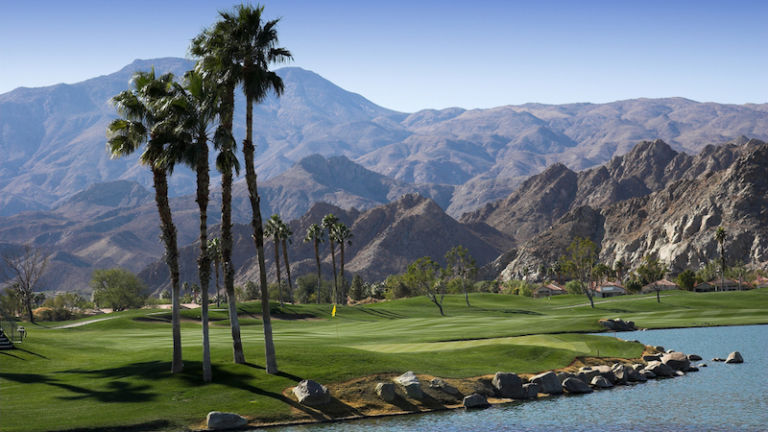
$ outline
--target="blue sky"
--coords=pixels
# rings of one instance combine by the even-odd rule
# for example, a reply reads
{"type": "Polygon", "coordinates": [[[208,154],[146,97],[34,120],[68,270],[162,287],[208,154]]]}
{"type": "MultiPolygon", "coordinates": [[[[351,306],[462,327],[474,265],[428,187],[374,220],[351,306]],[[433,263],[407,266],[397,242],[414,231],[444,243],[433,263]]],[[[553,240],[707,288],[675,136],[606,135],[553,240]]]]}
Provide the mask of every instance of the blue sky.
{"type": "MultiPolygon", "coordinates": [[[[279,28],[281,44],[294,52],[294,65],[312,70],[348,90],[356,92],[383,106],[403,111],[456,106],[476,108],[531,102],[553,103],[604,102],[631,98],[680,96],[696,100],[729,103],[768,103],[768,2],[760,1],[526,1],[399,1],[317,1],[279,0],[265,2],[267,18],[283,17],[279,28]]],[[[237,2],[216,0],[154,1],[137,0],[128,2],[84,0],[23,2],[0,0],[0,94],[20,86],[34,87],[64,82],[71,83],[116,71],[136,58],[185,56],[190,39],[216,19],[218,9],[229,9],[237,2]]]]}

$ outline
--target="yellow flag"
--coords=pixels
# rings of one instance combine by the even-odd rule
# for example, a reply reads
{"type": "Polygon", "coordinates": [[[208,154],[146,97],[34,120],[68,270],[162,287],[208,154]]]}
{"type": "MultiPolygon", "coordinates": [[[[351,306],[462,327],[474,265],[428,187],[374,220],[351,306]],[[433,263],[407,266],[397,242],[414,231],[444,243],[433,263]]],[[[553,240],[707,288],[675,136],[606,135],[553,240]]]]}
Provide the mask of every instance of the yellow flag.
{"type": "Polygon", "coordinates": [[[336,305],[334,304],[332,311],[332,317],[335,317],[336,313],[336,305]]]}

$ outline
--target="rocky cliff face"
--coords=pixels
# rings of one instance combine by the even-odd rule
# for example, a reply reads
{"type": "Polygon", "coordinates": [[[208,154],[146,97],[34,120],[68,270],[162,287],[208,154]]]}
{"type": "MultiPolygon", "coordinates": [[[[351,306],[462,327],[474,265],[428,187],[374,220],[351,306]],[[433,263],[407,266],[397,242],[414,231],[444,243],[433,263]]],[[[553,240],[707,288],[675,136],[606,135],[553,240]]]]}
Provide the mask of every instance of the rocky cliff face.
{"type": "Polygon", "coordinates": [[[600,261],[611,264],[620,259],[634,267],[647,255],[655,256],[668,265],[671,273],[676,274],[686,268],[695,268],[719,256],[718,247],[713,234],[719,225],[727,231],[726,252],[730,264],[740,263],[764,267],[768,262],[768,184],[765,173],[768,168],[768,145],[754,139],[740,146],[709,147],[696,157],[672,156],[666,173],[655,176],[648,175],[648,183],[662,185],[658,179],[668,179],[665,187],[651,193],[598,207],[579,207],[570,211],[551,229],[544,231],[523,244],[501,274],[506,278],[520,276],[525,268],[532,269],[535,274],[540,264],[548,265],[563,255],[570,241],[577,236],[589,238],[600,246],[600,261]],[[674,174],[672,168],[678,168],[680,173],[674,174]]]}

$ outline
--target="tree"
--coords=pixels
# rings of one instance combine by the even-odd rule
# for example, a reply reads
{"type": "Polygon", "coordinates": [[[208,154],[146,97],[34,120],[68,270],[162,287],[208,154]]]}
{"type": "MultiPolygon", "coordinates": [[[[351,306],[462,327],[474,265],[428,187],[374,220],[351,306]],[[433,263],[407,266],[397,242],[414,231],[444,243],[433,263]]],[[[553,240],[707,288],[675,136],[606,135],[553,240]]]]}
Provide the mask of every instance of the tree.
{"type": "Polygon", "coordinates": [[[347,294],[345,277],[344,273],[345,255],[345,244],[351,245],[351,239],[353,235],[346,225],[338,221],[332,228],[332,236],[334,241],[339,245],[340,253],[340,266],[341,288],[340,297],[339,301],[343,304],[347,304],[347,294]]]}
{"type": "Polygon", "coordinates": [[[149,72],[136,72],[133,77],[134,90],[125,90],[111,99],[120,117],[111,122],[107,129],[107,149],[112,158],[127,156],[144,146],[144,150],[139,159],[141,163],[149,167],[152,171],[156,203],[161,222],[161,234],[165,247],[165,257],[171,276],[172,310],[172,339],[173,343],[172,374],[183,370],[179,309],[179,272],[177,239],[168,198],[168,188],[167,177],[181,157],[178,148],[170,149],[168,145],[172,143],[171,130],[164,121],[162,108],[170,96],[173,80],[173,74],[165,74],[158,78],[153,69],[149,72]]]}
{"type": "Polygon", "coordinates": [[[593,268],[593,277],[598,283],[602,283],[606,278],[610,277],[612,273],[612,269],[608,266],[602,263],[598,262],[593,268]]]}
{"type": "Polygon", "coordinates": [[[468,249],[460,245],[458,245],[449,250],[445,256],[447,266],[446,270],[451,276],[460,280],[462,290],[465,296],[466,307],[470,307],[470,303],[468,297],[468,293],[466,281],[474,278],[477,272],[477,268],[476,263],[469,253],[468,249]]]}
{"type": "Polygon", "coordinates": [[[445,316],[442,304],[445,293],[445,286],[440,276],[440,266],[429,257],[423,257],[410,264],[404,276],[404,282],[424,293],[438,308],[441,316],[445,316]]]}
{"type": "Polygon", "coordinates": [[[338,282],[336,269],[335,252],[335,237],[332,232],[335,225],[339,220],[336,216],[331,213],[325,215],[321,223],[322,227],[327,231],[329,244],[330,245],[333,275],[334,285],[333,283],[334,288],[332,298],[332,302],[336,305],[338,294],[338,282]]]}
{"type": "Polygon", "coordinates": [[[212,262],[214,267],[214,276],[216,291],[216,297],[217,309],[220,305],[220,298],[219,275],[219,270],[221,262],[221,251],[220,240],[217,238],[213,238],[208,241],[207,250],[209,257],[209,262],[212,262]]]}
{"type": "Polygon", "coordinates": [[[324,241],[324,230],[317,224],[312,223],[308,228],[303,242],[313,242],[317,269],[317,291],[316,302],[320,304],[320,295],[319,295],[321,283],[321,265],[319,253],[319,244],[324,241]]]}
{"type": "Polygon", "coordinates": [[[353,278],[351,283],[350,292],[350,296],[353,300],[358,301],[363,300],[366,296],[366,287],[364,282],[361,276],[356,274],[353,278]]]}
{"type": "MultiPolygon", "coordinates": [[[[643,259],[643,261],[636,271],[640,279],[641,284],[644,286],[662,279],[667,271],[666,266],[657,259],[647,254],[643,259]]],[[[656,292],[657,302],[660,303],[660,293],[661,287],[657,285],[653,285],[656,292]]]]}
{"type": "Polygon", "coordinates": [[[720,270],[721,276],[721,291],[724,291],[724,279],[726,267],[726,262],[724,244],[726,237],[726,230],[721,226],[717,228],[714,238],[718,242],[720,250],[720,256],[721,266],[720,270]]]}
{"type": "Polygon", "coordinates": [[[678,275],[676,281],[679,287],[685,290],[689,291],[693,290],[693,288],[696,282],[696,277],[694,272],[689,269],[685,269],[678,275]]]}
{"type": "Polygon", "coordinates": [[[142,282],[132,273],[122,268],[114,268],[110,269],[98,269],[93,272],[90,286],[93,290],[94,303],[100,307],[108,307],[116,311],[142,307],[145,302],[145,292],[146,288],[142,282]]]}
{"type": "MultiPolygon", "coordinates": [[[[207,210],[209,199],[209,178],[208,145],[211,140],[209,130],[217,116],[218,101],[220,96],[218,90],[211,79],[205,79],[203,75],[196,71],[190,71],[185,74],[184,85],[174,84],[173,98],[169,105],[169,118],[176,122],[173,129],[175,138],[184,151],[184,163],[196,171],[196,200],[198,204],[200,221],[199,226],[199,235],[200,253],[198,259],[198,275],[200,284],[198,290],[202,296],[201,303],[201,315],[203,350],[203,381],[208,382],[212,381],[210,358],[210,350],[208,316],[208,292],[210,276],[211,256],[208,250],[207,227],[207,210]]],[[[217,291],[218,289],[218,263],[217,265],[217,291]]],[[[220,249],[215,252],[220,255],[220,249]]]]}
{"type": "Polygon", "coordinates": [[[279,252],[280,248],[280,225],[283,223],[278,214],[273,214],[267,223],[264,229],[264,235],[268,237],[272,237],[274,245],[274,255],[276,274],[280,306],[284,306],[282,291],[280,260],[280,256],[279,252]]]}
{"type": "Polygon", "coordinates": [[[292,243],[291,236],[292,238],[293,233],[289,226],[282,221],[281,221],[278,232],[281,243],[283,254],[283,261],[286,271],[286,275],[288,282],[288,298],[291,303],[293,303],[293,298],[294,292],[287,250],[287,245],[292,243]]]}
{"type": "Polygon", "coordinates": [[[624,276],[624,272],[626,269],[626,265],[623,259],[618,259],[614,264],[614,271],[616,275],[619,282],[623,282],[624,276]]]}
{"type": "Polygon", "coordinates": [[[593,292],[592,288],[593,276],[592,270],[596,262],[598,250],[596,245],[590,239],[584,238],[576,237],[567,248],[568,255],[564,259],[565,268],[578,280],[582,291],[587,295],[591,307],[594,308],[593,292]]]}
{"type": "Polygon", "coordinates": [[[17,293],[17,298],[26,310],[29,321],[34,324],[33,306],[35,290],[39,287],[40,280],[46,270],[48,262],[48,256],[44,254],[41,250],[29,245],[24,245],[20,253],[3,255],[3,260],[7,269],[10,288],[17,293]]]}

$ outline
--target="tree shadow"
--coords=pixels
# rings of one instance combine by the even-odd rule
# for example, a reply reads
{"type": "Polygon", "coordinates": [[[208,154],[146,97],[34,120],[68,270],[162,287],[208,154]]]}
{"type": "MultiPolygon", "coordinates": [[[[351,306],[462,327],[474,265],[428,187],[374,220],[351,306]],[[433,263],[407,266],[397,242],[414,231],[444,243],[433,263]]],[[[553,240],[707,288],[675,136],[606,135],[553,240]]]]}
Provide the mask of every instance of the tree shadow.
{"type": "Polygon", "coordinates": [[[389,311],[384,311],[376,309],[363,307],[356,307],[357,310],[376,317],[388,319],[393,319],[406,318],[406,316],[404,315],[389,311]]]}
{"type": "Polygon", "coordinates": [[[164,420],[157,420],[131,425],[112,427],[77,428],[75,429],[66,429],[66,432],[144,432],[162,430],[169,428],[172,424],[170,421],[164,420]]]}
{"type": "Polygon", "coordinates": [[[16,344],[15,349],[18,351],[38,357],[46,360],[50,360],[49,358],[45,356],[28,350],[20,347],[17,345],[16,344]]]}
{"type": "Polygon", "coordinates": [[[0,354],[3,355],[26,361],[27,360],[23,358],[9,352],[4,351],[0,351],[0,354]]]}
{"type": "Polygon", "coordinates": [[[59,396],[58,398],[62,400],[78,400],[91,398],[101,402],[109,403],[112,402],[143,402],[155,400],[156,394],[145,391],[151,388],[147,385],[137,385],[120,381],[112,381],[107,384],[108,390],[94,390],[61,382],[54,378],[39,374],[30,374],[0,373],[0,378],[19,383],[28,384],[44,384],[63,389],[76,394],[72,396],[59,396]]]}

